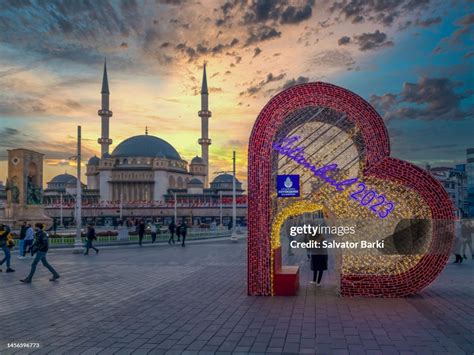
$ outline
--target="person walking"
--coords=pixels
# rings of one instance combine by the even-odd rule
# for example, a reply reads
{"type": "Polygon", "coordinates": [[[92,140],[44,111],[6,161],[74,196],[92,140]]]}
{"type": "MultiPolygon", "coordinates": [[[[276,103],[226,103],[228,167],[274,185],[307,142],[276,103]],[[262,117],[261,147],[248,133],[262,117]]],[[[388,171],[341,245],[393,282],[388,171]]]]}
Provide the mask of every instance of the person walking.
{"type": "Polygon", "coordinates": [[[315,247],[311,249],[311,269],[313,272],[312,282],[311,280],[309,284],[316,284],[317,287],[321,286],[321,281],[324,270],[328,270],[328,256],[327,249],[323,246],[323,242],[325,239],[322,234],[316,234],[316,236],[311,239],[315,244],[315,247]]]}
{"type": "Polygon", "coordinates": [[[95,230],[93,226],[92,225],[88,225],[86,248],[84,255],[88,255],[89,251],[89,249],[93,249],[97,252],[95,253],[98,254],[100,250],[93,246],[93,241],[97,239],[95,230]]]}
{"type": "Polygon", "coordinates": [[[473,225],[474,221],[466,221],[463,223],[462,230],[462,247],[463,259],[467,259],[466,253],[466,249],[468,248],[471,256],[474,260],[474,256],[472,246],[472,239],[473,225]]]}
{"type": "Polygon", "coordinates": [[[32,253],[36,254],[34,259],[32,263],[30,272],[28,276],[20,281],[24,283],[31,283],[36,270],[37,264],[41,261],[43,265],[51,272],[53,276],[49,281],[55,281],[61,277],[57,272],[48,262],[46,257],[49,249],[49,242],[47,233],[44,232],[44,225],[41,223],[36,223],[35,226],[36,233],[35,240],[32,247],[32,253]]]}
{"type": "Polygon", "coordinates": [[[176,226],[176,230],[177,240],[178,244],[181,240],[181,224],[183,223],[180,223],[180,224],[176,226]]]}
{"type": "Polygon", "coordinates": [[[175,221],[173,221],[169,224],[168,229],[170,233],[170,237],[167,243],[171,245],[171,243],[175,244],[174,235],[176,230],[176,226],[174,222],[175,221]]]}
{"type": "Polygon", "coordinates": [[[462,231],[461,224],[459,220],[456,220],[455,222],[454,239],[453,244],[452,251],[455,256],[455,260],[454,263],[462,263],[463,261],[463,257],[461,256],[462,238],[462,231]]]}
{"type": "Polygon", "coordinates": [[[184,247],[185,247],[185,242],[187,231],[187,226],[186,221],[183,221],[180,226],[180,233],[182,237],[182,242],[181,246],[184,247]]]}
{"type": "Polygon", "coordinates": [[[24,243],[24,248],[25,252],[24,254],[30,253],[31,256],[31,247],[33,243],[34,239],[34,231],[30,223],[27,226],[25,238],[24,243]]]}
{"type": "MultiPolygon", "coordinates": [[[[14,272],[15,270],[11,268],[11,254],[10,249],[8,245],[8,237],[10,233],[10,228],[7,226],[1,223],[0,228],[0,247],[4,253],[4,257],[0,262],[0,266],[6,263],[7,268],[6,271],[8,273],[14,272]]],[[[2,271],[0,268],[0,272],[2,271]]]]}
{"type": "Polygon", "coordinates": [[[25,256],[25,243],[26,231],[28,227],[26,221],[24,221],[21,226],[20,232],[19,245],[19,254],[18,258],[23,259],[25,256]]]}
{"type": "Polygon", "coordinates": [[[157,226],[155,222],[156,221],[152,221],[151,225],[150,226],[150,231],[152,239],[152,243],[155,243],[157,235],[157,226]]]}
{"type": "Polygon", "coordinates": [[[142,246],[142,242],[145,232],[145,223],[142,218],[138,223],[137,230],[138,228],[139,242],[139,246],[142,246]]]}

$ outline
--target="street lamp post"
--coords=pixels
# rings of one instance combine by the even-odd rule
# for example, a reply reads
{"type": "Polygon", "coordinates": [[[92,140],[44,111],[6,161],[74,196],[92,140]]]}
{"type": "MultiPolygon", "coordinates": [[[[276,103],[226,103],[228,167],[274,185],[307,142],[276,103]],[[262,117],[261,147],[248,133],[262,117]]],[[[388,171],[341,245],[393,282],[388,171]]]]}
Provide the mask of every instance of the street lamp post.
{"type": "Polygon", "coordinates": [[[76,158],[77,166],[77,174],[76,197],[76,233],[74,246],[73,253],[82,253],[83,251],[82,238],[81,234],[82,220],[81,212],[82,204],[82,197],[81,174],[81,126],[77,126],[77,154],[76,158]]]}
{"type": "Polygon", "coordinates": [[[232,192],[232,229],[231,240],[234,242],[238,241],[237,240],[236,227],[236,217],[237,219],[236,212],[236,153],[237,152],[233,151],[233,171],[232,192]]]}
{"type": "Polygon", "coordinates": [[[60,196],[60,227],[63,227],[64,226],[63,221],[63,194],[61,191],[60,196]]]}
{"type": "Polygon", "coordinates": [[[120,217],[119,215],[120,221],[123,221],[123,193],[121,190],[120,195],[120,217]]]}
{"type": "Polygon", "coordinates": [[[176,192],[173,192],[174,196],[174,222],[176,226],[178,222],[177,221],[177,197],[176,192]]]}
{"type": "Polygon", "coordinates": [[[219,191],[220,199],[220,226],[221,230],[223,226],[223,220],[222,222],[223,216],[223,207],[222,194],[222,190],[219,191]]]}

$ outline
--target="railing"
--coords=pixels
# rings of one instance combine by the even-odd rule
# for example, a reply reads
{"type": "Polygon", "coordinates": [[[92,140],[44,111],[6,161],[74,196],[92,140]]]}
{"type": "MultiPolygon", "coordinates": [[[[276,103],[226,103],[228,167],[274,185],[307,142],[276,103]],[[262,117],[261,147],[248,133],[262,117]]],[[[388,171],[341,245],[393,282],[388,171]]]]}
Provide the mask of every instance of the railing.
{"type": "MultiPolygon", "coordinates": [[[[125,236],[98,236],[93,245],[110,245],[133,244],[138,243],[139,237],[138,235],[129,235],[125,236]]],[[[226,237],[231,237],[231,230],[207,230],[205,231],[196,231],[188,232],[186,236],[186,241],[208,239],[226,237]]],[[[64,247],[73,246],[75,242],[75,238],[72,236],[64,236],[60,237],[53,237],[49,238],[50,247],[64,247]]],[[[156,242],[167,242],[170,236],[170,232],[163,233],[159,231],[157,233],[156,242]]],[[[150,233],[146,233],[143,238],[143,243],[151,243],[152,238],[150,233]]],[[[88,238],[82,237],[82,242],[85,244],[88,238]]],[[[175,242],[177,239],[176,234],[175,236],[175,242]]]]}

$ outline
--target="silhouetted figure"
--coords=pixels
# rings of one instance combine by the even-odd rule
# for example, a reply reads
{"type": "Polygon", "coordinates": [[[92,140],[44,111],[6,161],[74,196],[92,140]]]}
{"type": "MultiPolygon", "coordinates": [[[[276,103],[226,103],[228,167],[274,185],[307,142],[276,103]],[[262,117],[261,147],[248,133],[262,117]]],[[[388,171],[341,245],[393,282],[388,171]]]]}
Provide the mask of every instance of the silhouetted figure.
{"type": "Polygon", "coordinates": [[[185,247],[185,242],[187,231],[187,226],[186,221],[183,221],[180,226],[180,231],[182,238],[182,247],[185,247]]]}
{"type": "Polygon", "coordinates": [[[93,241],[97,239],[95,230],[92,225],[89,225],[88,228],[87,235],[86,250],[84,254],[84,255],[88,255],[89,251],[89,249],[93,249],[97,252],[95,253],[98,254],[100,250],[93,246],[93,241]]]}
{"type": "Polygon", "coordinates": [[[170,237],[168,241],[168,244],[172,244],[171,243],[175,244],[174,235],[176,230],[176,226],[173,220],[169,225],[168,228],[170,233],[170,237]]]}
{"type": "Polygon", "coordinates": [[[472,246],[472,239],[473,227],[474,221],[467,221],[463,224],[462,229],[462,247],[463,259],[467,259],[466,253],[466,249],[469,249],[471,257],[474,259],[474,256],[472,246]]]}
{"type": "Polygon", "coordinates": [[[28,226],[25,220],[21,226],[20,232],[19,249],[19,258],[24,258],[25,256],[25,243],[26,231],[28,227],[28,226]]]}
{"type": "Polygon", "coordinates": [[[177,227],[176,225],[176,229],[177,241],[179,243],[181,239],[181,225],[180,223],[177,227]]]}
{"type": "Polygon", "coordinates": [[[142,220],[141,219],[139,223],[138,221],[138,226],[137,226],[139,238],[139,245],[142,246],[142,242],[145,232],[145,222],[142,220]]]}
{"type": "Polygon", "coordinates": [[[315,284],[319,287],[321,285],[321,281],[324,270],[327,270],[328,266],[328,258],[327,249],[323,247],[324,236],[318,233],[313,240],[317,243],[316,247],[311,249],[311,269],[313,272],[313,276],[312,280],[309,284],[315,284]]]}

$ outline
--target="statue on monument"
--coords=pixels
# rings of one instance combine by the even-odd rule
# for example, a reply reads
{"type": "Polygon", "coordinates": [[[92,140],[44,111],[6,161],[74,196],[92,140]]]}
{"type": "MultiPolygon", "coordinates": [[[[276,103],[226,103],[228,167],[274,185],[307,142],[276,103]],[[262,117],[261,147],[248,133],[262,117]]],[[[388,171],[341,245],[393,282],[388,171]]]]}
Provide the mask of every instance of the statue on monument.
{"type": "Polygon", "coordinates": [[[42,204],[42,188],[34,184],[31,176],[27,176],[27,204],[34,205],[42,204]]]}
{"type": "Polygon", "coordinates": [[[19,196],[20,192],[18,187],[15,183],[8,181],[8,178],[7,181],[5,189],[7,193],[7,200],[10,201],[12,202],[10,203],[19,203],[19,196]]]}

